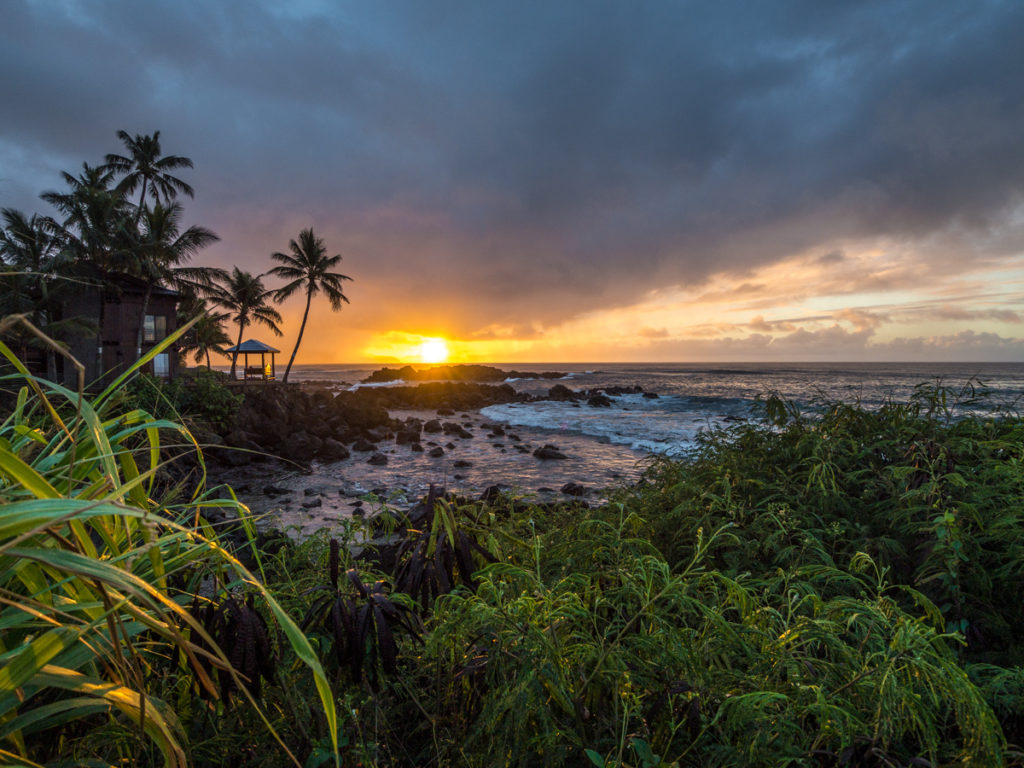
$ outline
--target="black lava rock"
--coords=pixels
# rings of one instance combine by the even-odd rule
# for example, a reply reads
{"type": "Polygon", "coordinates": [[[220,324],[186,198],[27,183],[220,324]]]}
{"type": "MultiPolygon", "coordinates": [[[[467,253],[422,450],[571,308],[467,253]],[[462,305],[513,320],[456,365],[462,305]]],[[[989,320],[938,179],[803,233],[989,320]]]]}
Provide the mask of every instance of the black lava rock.
{"type": "Polygon", "coordinates": [[[563,460],[569,458],[555,446],[548,443],[542,447],[535,450],[532,455],[538,459],[547,460],[563,460]]]}

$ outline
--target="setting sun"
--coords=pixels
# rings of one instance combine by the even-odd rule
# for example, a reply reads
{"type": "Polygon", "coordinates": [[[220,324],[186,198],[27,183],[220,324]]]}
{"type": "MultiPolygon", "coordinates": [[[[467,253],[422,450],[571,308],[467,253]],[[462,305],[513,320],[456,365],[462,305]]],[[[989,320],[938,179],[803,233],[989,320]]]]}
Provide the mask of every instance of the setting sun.
{"type": "Polygon", "coordinates": [[[449,351],[446,343],[443,339],[433,338],[423,341],[419,348],[418,353],[422,362],[427,363],[442,363],[448,360],[449,355],[449,351]]]}

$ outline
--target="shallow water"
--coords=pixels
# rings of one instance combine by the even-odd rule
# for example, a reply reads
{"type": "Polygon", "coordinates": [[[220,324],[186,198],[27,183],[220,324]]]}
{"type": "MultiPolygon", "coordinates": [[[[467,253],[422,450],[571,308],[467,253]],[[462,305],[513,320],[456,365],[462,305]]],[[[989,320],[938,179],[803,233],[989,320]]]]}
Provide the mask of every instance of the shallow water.
{"type": "MultiPolygon", "coordinates": [[[[424,453],[414,452],[410,446],[385,441],[378,444],[378,450],[388,457],[388,465],[377,466],[366,463],[371,454],[354,452],[347,461],[313,464],[308,473],[298,469],[273,471],[267,463],[233,470],[230,479],[240,498],[261,521],[261,525],[285,528],[295,536],[305,536],[323,528],[334,529],[358,509],[378,511],[382,504],[365,500],[372,491],[391,507],[404,508],[426,494],[431,483],[474,498],[492,484],[506,484],[516,493],[544,500],[567,498],[559,490],[569,482],[582,484],[588,491],[584,499],[592,503],[604,498],[603,490],[638,481],[646,455],[619,444],[605,443],[569,430],[560,432],[526,426],[507,429],[506,436],[487,437],[494,422],[476,413],[462,413],[446,419],[462,424],[475,436],[463,439],[452,435],[422,434],[424,453]],[[541,460],[532,455],[533,449],[552,443],[569,458],[562,460],[541,460]],[[439,458],[428,456],[432,443],[455,446],[439,458]],[[268,484],[288,489],[289,493],[271,498],[262,492],[268,484]],[[322,506],[304,509],[302,503],[318,498],[322,506]],[[455,467],[455,461],[470,461],[469,467],[455,467]],[[514,444],[525,445],[529,452],[516,451],[514,444]],[[362,508],[352,505],[363,499],[362,508]],[[317,493],[305,496],[307,488],[317,493]]],[[[391,411],[393,418],[437,418],[432,411],[391,411]]]]}

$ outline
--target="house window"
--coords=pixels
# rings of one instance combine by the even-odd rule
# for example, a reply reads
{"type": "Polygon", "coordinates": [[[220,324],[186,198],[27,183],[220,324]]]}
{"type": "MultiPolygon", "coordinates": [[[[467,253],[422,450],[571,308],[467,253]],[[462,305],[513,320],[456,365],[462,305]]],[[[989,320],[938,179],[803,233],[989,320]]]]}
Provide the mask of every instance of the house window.
{"type": "Polygon", "coordinates": [[[153,372],[156,377],[165,378],[169,377],[169,355],[166,353],[157,354],[153,359],[153,372]]]}
{"type": "Polygon", "coordinates": [[[143,336],[145,342],[155,342],[161,340],[166,337],[167,333],[166,322],[166,316],[160,315],[146,315],[144,319],[144,332],[143,336]]]}

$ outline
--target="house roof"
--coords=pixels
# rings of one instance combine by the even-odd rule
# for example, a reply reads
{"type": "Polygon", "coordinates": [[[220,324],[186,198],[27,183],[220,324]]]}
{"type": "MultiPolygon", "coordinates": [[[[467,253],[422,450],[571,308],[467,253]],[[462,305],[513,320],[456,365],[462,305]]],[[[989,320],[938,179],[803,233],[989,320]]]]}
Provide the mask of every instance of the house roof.
{"type": "Polygon", "coordinates": [[[240,345],[230,347],[224,351],[228,353],[233,353],[237,350],[240,353],[278,353],[281,351],[269,346],[261,341],[253,339],[243,341],[240,345]]]}

